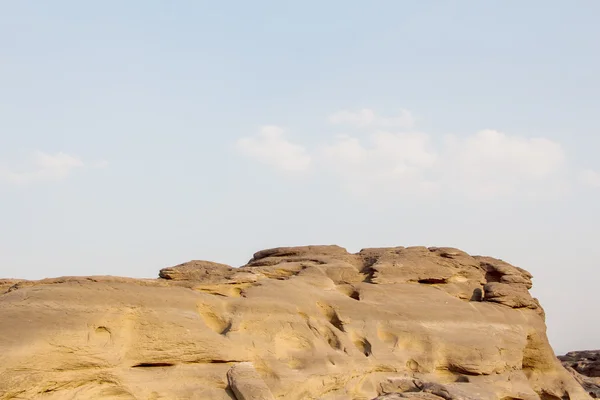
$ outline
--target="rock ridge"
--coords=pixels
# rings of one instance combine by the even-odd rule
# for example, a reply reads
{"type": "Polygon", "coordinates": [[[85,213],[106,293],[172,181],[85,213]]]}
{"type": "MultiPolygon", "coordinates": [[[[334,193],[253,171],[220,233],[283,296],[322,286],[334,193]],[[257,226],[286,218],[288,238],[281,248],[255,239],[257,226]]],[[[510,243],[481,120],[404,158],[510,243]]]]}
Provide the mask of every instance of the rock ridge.
{"type": "Polygon", "coordinates": [[[278,247],[257,252],[240,268],[199,259],[160,270],[158,279],[138,279],[107,276],[50,278],[38,281],[0,280],[0,321],[11,321],[0,325],[0,399],[38,398],[49,399],[276,399],[370,400],[374,398],[459,399],[590,399],[575,376],[568,373],[555,356],[546,338],[543,308],[529,293],[533,276],[525,270],[495,258],[470,255],[458,249],[446,247],[409,247],[367,248],[353,254],[338,246],[278,247]]]}

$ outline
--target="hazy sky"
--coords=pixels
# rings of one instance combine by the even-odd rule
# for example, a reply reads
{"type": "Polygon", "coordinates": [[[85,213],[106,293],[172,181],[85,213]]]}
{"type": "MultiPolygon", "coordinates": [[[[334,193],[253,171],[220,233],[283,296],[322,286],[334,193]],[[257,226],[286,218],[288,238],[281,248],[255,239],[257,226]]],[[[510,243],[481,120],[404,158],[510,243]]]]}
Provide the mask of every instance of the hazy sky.
{"type": "Polygon", "coordinates": [[[338,244],[354,251],[373,246],[419,245],[454,246],[471,253],[499,257],[534,273],[534,291],[547,311],[550,338],[557,352],[600,347],[600,320],[597,316],[600,269],[600,44],[600,1],[424,1],[149,1],[54,1],[5,1],[0,3],[0,277],[42,278],[50,276],[106,274],[154,278],[159,269],[192,259],[208,259],[242,266],[258,249],[287,245],[338,244]]]}

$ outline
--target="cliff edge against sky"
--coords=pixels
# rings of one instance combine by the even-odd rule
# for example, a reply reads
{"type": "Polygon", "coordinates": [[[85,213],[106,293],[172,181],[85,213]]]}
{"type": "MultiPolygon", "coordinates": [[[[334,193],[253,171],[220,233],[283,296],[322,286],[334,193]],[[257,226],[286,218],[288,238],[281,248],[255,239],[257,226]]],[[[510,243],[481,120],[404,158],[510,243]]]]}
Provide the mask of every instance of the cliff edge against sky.
{"type": "Polygon", "coordinates": [[[529,293],[532,276],[526,271],[494,258],[473,256],[452,248],[405,247],[365,249],[354,255],[335,245],[269,249],[256,253],[247,265],[239,268],[205,261],[194,261],[161,270],[159,279],[137,279],[113,277],[65,277],[34,281],[0,280],[0,399],[201,399],[244,400],[267,399],[379,399],[514,400],[590,399],[588,394],[556,357],[546,338],[543,308],[529,293]]]}

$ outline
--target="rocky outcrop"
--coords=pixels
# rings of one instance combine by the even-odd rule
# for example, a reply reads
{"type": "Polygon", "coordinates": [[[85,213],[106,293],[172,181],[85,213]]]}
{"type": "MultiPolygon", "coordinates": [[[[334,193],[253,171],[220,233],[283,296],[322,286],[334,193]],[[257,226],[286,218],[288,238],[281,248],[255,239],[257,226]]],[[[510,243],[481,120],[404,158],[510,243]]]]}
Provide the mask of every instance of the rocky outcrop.
{"type": "Polygon", "coordinates": [[[594,351],[580,351],[570,352],[563,356],[558,357],[562,362],[565,367],[583,387],[589,394],[593,398],[600,398],[600,350],[594,351]]]}
{"type": "Polygon", "coordinates": [[[600,378],[600,350],[596,350],[594,351],[578,351],[570,352],[563,356],[558,357],[564,364],[572,368],[579,373],[588,377],[600,378]]]}
{"type": "Polygon", "coordinates": [[[111,277],[66,277],[34,281],[11,281],[1,286],[0,307],[0,323],[0,399],[228,399],[321,399],[325,400],[395,398],[458,400],[462,399],[581,400],[590,398],[554,355],[546,336],[542,307],[530,296],[531,274],[505,262],[487,257],[475,257],[453,248],[404,247],[365,249],[353,255],[339,246],[305,246],[258,251],[245,266],[238,268],[206,261],[193,261],[161,270],[158,279],[135,279],[111,277]]]}

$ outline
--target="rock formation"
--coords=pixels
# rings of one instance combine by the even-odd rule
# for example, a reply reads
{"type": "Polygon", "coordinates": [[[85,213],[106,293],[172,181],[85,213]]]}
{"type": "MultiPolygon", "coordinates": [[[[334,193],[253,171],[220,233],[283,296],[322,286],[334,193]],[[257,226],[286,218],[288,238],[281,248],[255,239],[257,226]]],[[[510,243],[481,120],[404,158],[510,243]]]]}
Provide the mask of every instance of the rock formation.
{"type": "Polygon", "coordinates": [[[110,277],[68,277],[31,281],[0,280],[0,399],[215,399],[230,400],[287,399],[360,400],[379,399],[514,400],[587,399],[591,398],[562,366],[547,341],[542,307],[528,294],[532,277],[528,272],[497,259],[473,256],[452,248],[405,247],[366,249],[354,255],[335,245],[269,249],[256,253],[246,266],[236,268],[205,261],[194,261],[162,270],[158,279],[137,279],[110,277]]]}
{"type": "Polygon", "coordinates": [[[600,398],[600,350],[594,351],[580,351],[570,352],[563,356],[558,357],[562,362],[565,367],[585,389],[589,393],[592,398],[600,398]]]}

